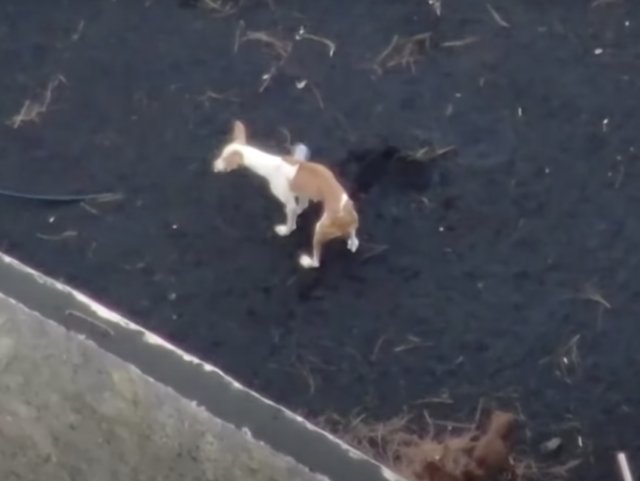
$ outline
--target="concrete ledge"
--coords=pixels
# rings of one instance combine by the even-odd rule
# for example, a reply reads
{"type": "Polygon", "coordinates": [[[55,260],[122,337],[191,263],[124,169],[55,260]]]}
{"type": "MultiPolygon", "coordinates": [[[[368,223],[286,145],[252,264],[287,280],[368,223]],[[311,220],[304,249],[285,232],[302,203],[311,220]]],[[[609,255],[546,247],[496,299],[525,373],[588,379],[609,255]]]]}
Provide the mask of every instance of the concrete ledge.
{"type": "Polygon", "coordinates": [[[227,481],[300,479],[311,481],[320,479],[292,460],[257,442],[166,388],[145,377],[133,367],[5,297],[0,295],[0,479],[64,480],[75,479],[114,481],[173,479],[212,479],[227,481]]]}
{"type": "Polygon", "coordinates": [[[400,480],[397,476],[296,415],[250,391],[214,367],[192,357],[76,291],[34,271],[7,256],[0,254],[0,479],[64,481],[87,478],[96,481],[179,479],[204,479],[225,481],[268,480],[313,480],[326,479],[350,481],[400,480]]]}

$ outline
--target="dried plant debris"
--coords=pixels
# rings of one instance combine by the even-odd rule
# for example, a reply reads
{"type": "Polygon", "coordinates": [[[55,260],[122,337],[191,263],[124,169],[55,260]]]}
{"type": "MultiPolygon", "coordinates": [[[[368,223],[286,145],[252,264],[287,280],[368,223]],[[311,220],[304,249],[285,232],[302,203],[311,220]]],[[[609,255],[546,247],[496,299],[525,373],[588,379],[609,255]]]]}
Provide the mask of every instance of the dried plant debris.
{"type": "Polygon", "coordinates": [[[409,37],[394,36],[390,43],[376,58],[371,66],[379,76],[384,70],[389,69],[395,66],[408,67],[415,72],[415,63],[424,56],[426,52],[430,49],[431,32],[427,32],[409,37]]]}
{"type": "MultiPolygon", "coordinates": [[[[275,57],[270,69],[262,76],[262,81],[259,92],[261,92],[265,90],[290,56],[296,41],[309,40],[317,42],[325,46],[329,57],[333,57],[336,49],[336,44],[327,38],[311,34],[301,27],[292,40],[288,40],[280,33],[276,33],[264,31],[246,31],[244,22],[240,21],[236,32],[234,44],[234,53],[238,51],[240,45],[248,41],[259,42],[267,46],[275,57]]],[[[325,108],[323,99],[316,85],[304,78],[301,78],[295,82],[297,89],[301,90],[308,86],[321,109],[325,108]]]]}
{"type": "Polygon", "coordinates": [[[561,480],[579,464],[580,460],[573,460],[560,465],[540,465],[529,457],[514,455],[515,433],[522,419],[509,412],[496,410],[492,412],[482,430],[478,426],[479,412],[473,425],[433,420],[424,412],[428,427],[427,434],[418,433],[412,428],[411,416],[402,414],[386,422],[370,422],[364,414],[344,420],[336,416],[326,416],[315,423],[322,428],[332,432],[343,441],[411,481],[493,481],[510,474],[512,479],[525,480],[530,479],[561,480]],[[436,426],[443,426],[444,429],[436,430],[436,426]]]}
{"type": "Polygon", "coordinates": [[[41,99],[37,101],[35,100],[27,100],[18,114],[11,118],[7,123],[14,128],[17,128],[23,124],[29,122],[38,122],[47,110],[52,99],[53,93],[56,87],[62,82],[66,83],[65,78],[61,75],[56,75],[49,83],[41,99]]]}
{"type": "Polygon", "coordinates": [[[282,39],[280,35],[263,31],[248,31],[240,38],[239,43],[241,44],[247,41],[258,41],[270,47],[282,61],[284,59],[290,54],[292,47],[292,42],[282,39]]]}
{"type": "Polygon", "coordinates": [[[178,3],[179,7],[186,9],[201,8],[214,17],[224,17],[236,13],[245,2],[245,0],[179,0],[178,3]]]}
{"type": "Polygon", "coordinates": [[[447,41],[440,43],[440,47],[445,48],[458,48],[472,44],[477,42],[482,38],[478,36],[470,36],[459,39],[447,41]]]}
{"type": "Polygon", "coordinates": [[[269,47],[276,57],[269,70],[262,77],[262,83],[259,92],[263,92],[267,87],[280,68],[290,55],[293,44],[292,42],[282,38],[281,35],[264,31],[248,31],[244,32],[245,27],[243,22],[241,21],[236,32],[236,37],[234,45],[234,52],[236,52],[241,44],[248,41],[257,41],[269,47]]]}
{"type": "Polygon", "coordinates": [[[489,12],[498,25],[499,25],[505,28],[509,28],[510,26],[496,10],[491,4],[487,3],[487,8],[489,12]]]}
{"type": "Polygon", "coordinates": [[[306,39],[318,42],[326,46],[327,48],[329,57],[333,57],[337,47],[335,43],[329,39],[308,33],[306,31],[304,27],[301,27],[296,35],[296,40],[302,40],[306,39]]]}

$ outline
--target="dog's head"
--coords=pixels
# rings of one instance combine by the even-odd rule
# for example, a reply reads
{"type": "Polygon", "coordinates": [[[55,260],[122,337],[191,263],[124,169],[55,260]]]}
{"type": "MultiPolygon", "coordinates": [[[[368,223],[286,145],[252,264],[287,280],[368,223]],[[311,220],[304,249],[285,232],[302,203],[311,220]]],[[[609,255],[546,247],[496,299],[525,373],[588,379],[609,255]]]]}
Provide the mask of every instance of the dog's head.
{"type": "Polygon", "coordinates": [[[217,173],[229,172],[238,168],[244,164],[244,160],[243,147],[247,145],[246,134],[246,129],[243,123],[236,120],[233,124],[232,134],[229,142],[225,145],[220,154],[212,163],[212,170],[217,173]]]}

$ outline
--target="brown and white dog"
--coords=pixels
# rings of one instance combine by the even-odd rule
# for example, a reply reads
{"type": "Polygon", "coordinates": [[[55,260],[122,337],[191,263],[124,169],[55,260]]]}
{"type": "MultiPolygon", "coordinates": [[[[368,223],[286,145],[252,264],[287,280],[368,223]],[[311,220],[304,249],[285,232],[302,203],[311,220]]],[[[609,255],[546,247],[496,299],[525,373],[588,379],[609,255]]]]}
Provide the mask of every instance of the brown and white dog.
{"type": "Polygon", "coordinates": [[[228,172],[244,166],[267,180],[272,194],[283,203],[286,215],[286,222],[275,226],[274,231],[281,236],[289,235],[296,227],[298,215],[305,210],[310,201],[321,202],[323,206],[323,213],[315,228],[313,239],[313,250],[311,255],[302,254],[299,259],[300,265],[305,268],[314,268],[320,265],[323,244],[333,239],[341,238],[346,240],[348,249],[355,252],[360,244],[356,234],[359,226],[359,218],[352,201],[334,175],[328,168],[319,163],[305,160],[288,155],[281,156],[270,154],[248,144],[245,125],[241,122],[235,120],[230,142],[225,145],[220,154],[212,163],[212,170],[217,173],[228,172]]]}

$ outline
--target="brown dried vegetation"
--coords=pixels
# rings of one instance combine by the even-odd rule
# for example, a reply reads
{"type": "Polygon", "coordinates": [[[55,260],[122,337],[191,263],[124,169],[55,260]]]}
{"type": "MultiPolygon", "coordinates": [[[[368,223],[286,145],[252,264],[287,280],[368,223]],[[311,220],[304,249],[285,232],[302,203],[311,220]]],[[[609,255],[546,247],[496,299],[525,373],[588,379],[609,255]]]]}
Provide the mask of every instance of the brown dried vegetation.
{"type": "Polygon", "coordinates": [[[415,481],[492,481],[500,479],[522,480],[531,479],[563,479],[580,461],[572,461],[562,466],[544,467],[538,465],[530,459],[519,458],[513,455],[514,440],[519,420],[514,414],[502,411],[493,411],[483,429],[473,427],[452,429],[454,424],[448,425],[447,432],[442,435],[435,435],[432,421],[427,417],[430,429],[426,436],[415,434],[408,428],[409,416],[401,416],[384,423],[372,423],[364,421],[364,415],[347,422],[334,418],[325,418],[318,422],[321,427],[332,432],[345,442],[364,454],[374,459],[408,480],[415,481]]]}

